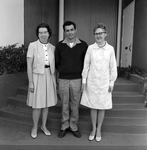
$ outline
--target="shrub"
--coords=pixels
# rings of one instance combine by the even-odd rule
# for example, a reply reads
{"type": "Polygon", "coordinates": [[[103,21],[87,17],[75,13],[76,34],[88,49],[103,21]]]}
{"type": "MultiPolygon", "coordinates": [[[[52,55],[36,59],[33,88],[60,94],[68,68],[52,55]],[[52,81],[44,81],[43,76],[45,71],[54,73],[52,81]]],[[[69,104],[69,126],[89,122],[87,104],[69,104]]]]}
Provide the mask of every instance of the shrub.
{"type": "Polygon", "coordinates": [[[117,71],[118,69],[118,77],[123,77],[127,79],[131,78],[130,77],[130,74],[136,74],[143,77],[147,76],[147,73],[143,70],[145,69],[142,69],[136,66],[131,66],[127,67],[126,68],[124,67],[118,67],[117,71]]]}
{"type": "Polygon", "coordinates": [[[24,46],[24,45],[18,47],[17,44],[12,44],[14,45],[3,46],[5,47],[0,47],[0,75],[5,74],[10,74],[14,73],[25,72],[27,67],[26,60],[26,54],[27,50],[24,46]]]}

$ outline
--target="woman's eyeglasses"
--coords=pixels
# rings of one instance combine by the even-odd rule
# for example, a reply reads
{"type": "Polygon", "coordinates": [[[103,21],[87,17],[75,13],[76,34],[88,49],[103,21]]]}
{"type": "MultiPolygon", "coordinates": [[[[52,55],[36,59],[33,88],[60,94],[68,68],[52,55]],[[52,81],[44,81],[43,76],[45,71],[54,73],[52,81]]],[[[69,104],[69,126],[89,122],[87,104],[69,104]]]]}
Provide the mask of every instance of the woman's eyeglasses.
{"type": "Polygon", "coordinates": [[[96,36],[101,35],[104,33],[107,33],[105,32],[98,32],[100,33],[95,33],[96,36]]]}

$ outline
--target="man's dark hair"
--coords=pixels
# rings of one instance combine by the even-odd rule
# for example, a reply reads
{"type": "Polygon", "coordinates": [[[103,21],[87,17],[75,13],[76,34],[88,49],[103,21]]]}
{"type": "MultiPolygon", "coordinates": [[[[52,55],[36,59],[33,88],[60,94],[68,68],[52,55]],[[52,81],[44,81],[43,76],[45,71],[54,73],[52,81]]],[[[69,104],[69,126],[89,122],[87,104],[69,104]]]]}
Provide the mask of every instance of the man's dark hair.
{"type": "Polygon", "coordinates": [[[64,21],[63,28],[64,32],[65,30],[65,26],[68,26],[73,25],[75,30],[76,28],[76,24],[72,21],[66,21],[65,23],[64,21]]]}

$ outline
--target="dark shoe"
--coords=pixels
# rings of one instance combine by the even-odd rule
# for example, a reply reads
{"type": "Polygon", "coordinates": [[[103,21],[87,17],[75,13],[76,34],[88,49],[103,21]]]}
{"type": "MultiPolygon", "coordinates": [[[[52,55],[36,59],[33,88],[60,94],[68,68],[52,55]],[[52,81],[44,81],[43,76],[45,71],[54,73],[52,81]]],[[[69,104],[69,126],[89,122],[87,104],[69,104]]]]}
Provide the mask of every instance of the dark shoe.
{"type": "Polygon", "coordinates": [[[72,131],[71,129],[71,131],[75,137],[80,138],[81,136],[81,134],[80,134],[79,130],[76,131],[72,131]]]}
{"type": "Polygon", "coordinates": [[[59,138],[63,138],[66,134],[68,131],[67,129],[63,130],[60,130],[59,134],[58,135],[59,138]]]}

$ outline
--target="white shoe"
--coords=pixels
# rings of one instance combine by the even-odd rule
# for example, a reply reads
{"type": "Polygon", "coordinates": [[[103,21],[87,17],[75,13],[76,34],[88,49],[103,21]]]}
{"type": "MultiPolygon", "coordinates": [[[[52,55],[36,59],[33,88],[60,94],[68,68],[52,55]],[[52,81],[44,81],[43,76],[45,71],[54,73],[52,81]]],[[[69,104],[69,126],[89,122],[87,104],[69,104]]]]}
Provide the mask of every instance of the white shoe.
{"type": "Polygon", "coordinates": [[[41,129],[44,134],[48,136],[52,135],[51,134],[50,131],[46,130],[45,132],[42,127],[41,125],[41,129]]]}
{"type": "Polygon", "coordinates": [[[102,138],[101,139],[101,135],[100,137],[96,137],[96,141],[99,142],[100,142],[102,138]]]}
{"type": "Polygon", "coordinates": [[[33,139],[37,138],[37,131],[35,134],[32,132],[31,131],[31,136],[33,139]]]}
{"type": "Polygon", "coordinates": [[[90,141],[94,140],[95,136],[91,136],[90,134],[89,138],[89,142],[90,141]]]}

